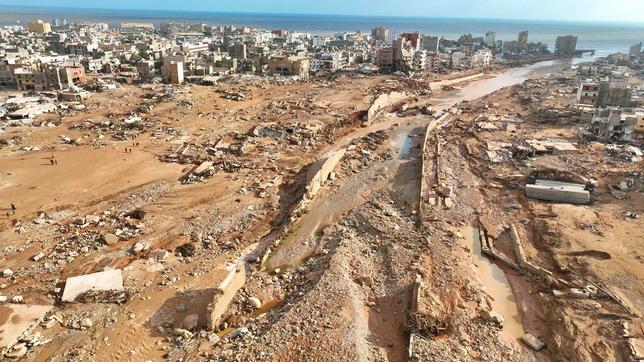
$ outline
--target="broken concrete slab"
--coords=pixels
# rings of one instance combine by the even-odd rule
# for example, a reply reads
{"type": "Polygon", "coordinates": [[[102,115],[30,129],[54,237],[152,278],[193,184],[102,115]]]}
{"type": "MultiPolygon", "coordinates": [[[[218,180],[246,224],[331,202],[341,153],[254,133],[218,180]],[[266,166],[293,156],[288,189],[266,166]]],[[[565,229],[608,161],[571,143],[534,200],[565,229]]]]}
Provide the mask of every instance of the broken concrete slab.
{"type": "Polygon", "coordinates": [[[228,275],[218,287],[218,293],[213,298],[213,300],[209,307],[210,314],[208,315],[207,324],[209,330],[216,330],[221,318],[234,298],[238,290],[242,288],[246,281],[246,266],[244,265],[236,266],[234,269],[230,270],[228,275]]]}
{"type": "Polygon", "coordinates": [[[251,133],[253,136],[260,137],[283,138],[286,134],[286,132],[273,128],[271,124],[262,124],[257,126],[253,129],[251,133]]]}
{"type": "Polygon", "coordinates": [[[481,314],[482,318],[486,321],[490,322],[497,325],[501,327],[503,327],[504,323],[504,317],[499,313],[495,311],[491,310],[483,310],[481,314]]]}
{"type": "Polygon", "coordinates": [[[308,200],[312,200],[315,196],[321,187],[329,178],[329,177],[346,152],[345,148],[336,151],[330,152],[323,158],[314,164],[307,172],[307,180],[306,193],[305,195],[308,200]]]}
{"type": "Polygon", "coordinates": [[[74,302],[79,295],[91,290],[97,290],[102,291],[115,290],[119,291],[123,290],[123,282],[122,273],[120,269],[110,270],[101,272],[68,278],[66,282],[62,298],[62,302],[74,302]]]}
{"type": "Polygon", "coordinates": [[[23,357],[27,354],[28,350],[27,346],[23,343],[19,343],[21,344],[17,344],[6,352],[4,356],[9,359],[18,359],[23,357]]]}
{"type": "Polygon", "coordinates": [[[382,109],[400,102],[408,97],[407,93],[396,92],[392,92],[388,94],[382,94],[377,97],[369,108],[367,112],[367,119],[366,123],[368,124],[372,122],[382,109]]]}
{"type": "Polygon", "coordinates": [[[536,184],[527,184],[525,191],[527,197],[537,199],[549,201],[563,202],[575,204],[588,204],[590,201],[590,192],[585,189],[585,185],[576,184],[561,182],[542,180],[537,180],[536,184]]]}
{"type": "Polygon", "coordinates": [[[254,243],[244,249],[235,263],[230,264],[224,269],[219,269],[227,274],[216,287],[217,291],[208,307],[209,313],[207,316],[207,326],[209,330],[216,330],[221,318],[236,295],[236,293],[246,284],[246,279],[247,263],[251,260],[256,259],[258,243],[254,243]]]}
{"type": "Polygon", "coordinates": [[[0,305],[0,323],[3,323],[0,328],[0,350],[3,350],[16,344],[21,336],[25,333],[27,333],[37,326],[42,321],[44,317],[54,306],[38,305],[9,304],[7,305],[0,305]]]}
{"type": "Polygon", "coordinates": [[[632,338],[628,339],[629,348],[630,347],[633,359],[638,361],[643,360],[644,360],[644,339],[638,338],[632,338]]]}
{"type": "Polygon", "coordinates": [[[556,139],[548,140],[526,140],[526,142],[534,154],[542,154],[547,153],[557,155],[579,152],[575,145],[571,143],[564,140],[556,139]]]}
{"type": "Polygon", "coordinates": [[[525,334],[520,338],[522,342],[535,351],[539,351],[545,347],[545,344],[538,338],[530,334],[525,334]]]}
{"type": "Polygon", "coordinates": [[[203,174],[211,168],[213,167],[213,162],[207,161],[203,161],[193,172],[193,173],[199,175],[203,174]]]}

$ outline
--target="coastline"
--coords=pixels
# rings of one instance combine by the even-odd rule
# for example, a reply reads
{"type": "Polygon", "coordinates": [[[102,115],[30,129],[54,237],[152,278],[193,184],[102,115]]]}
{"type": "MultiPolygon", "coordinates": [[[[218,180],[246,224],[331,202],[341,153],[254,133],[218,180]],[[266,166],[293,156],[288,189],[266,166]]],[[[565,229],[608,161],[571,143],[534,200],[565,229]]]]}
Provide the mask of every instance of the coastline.
{"type": "Polygon", "coordinates": [[[94,9],[51,7],[31,7],[0,5],[0,25],[15,25],[17,21],[24,22],[39,18],[65,17],[70,22],[78,21],[105,22],[116,28],[123,22],[146,22],[158,25],[164,22],[201,22],[214,25],[252,26],[267,29],[281,29],[330,36],[340,32],[350,32],[358,30],[366,32],[377,26],[385,26],[393,32],[418,31],[425,34],[440,35],[447,39],[457,39],[462,33],[483,34],[489,30],[497,31],[497,40],[516,40],[516,33],[527,28],[530,32],[530,41],[546,43],[553,48],[556,36],[563,34],[575,34],[579,36],[579,47],[601,50],[608,52],[627,51],[629,46],[644,39],[644,24],[604,22],[593,22],[496,19],[437,18],[370,16],[288,14],[268,13],[270,14],[196,11],[151,11],[112,9],[94,9]]]}

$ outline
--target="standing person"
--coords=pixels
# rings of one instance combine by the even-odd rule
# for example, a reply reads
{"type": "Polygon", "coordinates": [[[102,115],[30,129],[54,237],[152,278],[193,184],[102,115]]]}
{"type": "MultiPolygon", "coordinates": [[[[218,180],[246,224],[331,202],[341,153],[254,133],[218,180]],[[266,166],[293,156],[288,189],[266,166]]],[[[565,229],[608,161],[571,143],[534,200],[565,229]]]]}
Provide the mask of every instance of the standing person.
{"type": "Polygon", "coordinates": [[[11,203],[11,206],[13,214],[17,213],[16,212],[16,207],[14,203],[11,203]]]}

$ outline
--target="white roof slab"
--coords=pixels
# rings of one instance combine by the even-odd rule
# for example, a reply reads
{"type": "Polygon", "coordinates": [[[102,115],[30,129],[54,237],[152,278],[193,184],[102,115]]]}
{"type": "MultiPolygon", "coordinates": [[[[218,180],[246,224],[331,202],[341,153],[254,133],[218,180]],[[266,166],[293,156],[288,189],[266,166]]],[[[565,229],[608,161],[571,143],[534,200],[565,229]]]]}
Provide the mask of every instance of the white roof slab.
{"type": "Polygon", "coordinates": [[[101,291],[114,290],[123,290],[123,281],[121,269],[116,269],[68,278],[66,283],[62,298],[62,302],[75,302],[76,297],[90,290],[97,290],[101,291]]]}

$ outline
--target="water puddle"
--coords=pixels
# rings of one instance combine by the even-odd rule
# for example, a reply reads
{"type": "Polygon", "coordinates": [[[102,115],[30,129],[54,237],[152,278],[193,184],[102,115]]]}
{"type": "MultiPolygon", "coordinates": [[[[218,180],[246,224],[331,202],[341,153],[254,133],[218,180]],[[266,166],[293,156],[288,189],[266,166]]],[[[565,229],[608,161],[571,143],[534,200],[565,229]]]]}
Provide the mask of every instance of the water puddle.
{"type": "Polygon", "coordinates": [[[253,317],[257,317],[263,314],[265,314],[282,305],[282,300],[276,299],[278,300],[271,300],[262,304],[261,307],[254,311],[252,314],[253,317]]]}
{"type": "MultiPolygon", "coordinates": [[[[268,313],[274,309],[280,307],[283,301],[278,299],[276,300],[271,300],[262,304],[260,308],[257,309],[250,314],[250,317],[257,318],[264,314],[268,313]]],[[[223,338],[229,334],[244,326],[236,327],[230,326],[216,333],[218,337],[223,338]]]]}
{"type": "Polygon", "coordinates": [[[522,323],[514,296],[512,290],[504,272],[497,265],[482,254],[479,239],[479,229],[471,226],[466,228],[462,231],[466,241],[471,241],[470,247],[475,260],[476,266],[473,266],[486,293],[492,297],[492,309],[504,317],[503,334],[512,340],[516,340],[524,334],[522,323]]]}
{"type": "Polygon", "coordinates": [[[400,154],[401,158],[409,155],[411,149],[413,145],[413,140],[409,133],[407,132],[401,132],[396,138],[396,143],[397,145],[400,149],[400,154]]]}
{"type": "MultiPolygon", "coordinates": [[[[343,215],[367,202],[373,193],[385,186],[386,182],[381,180],[373,183],[365,183],[364,179],[359,177],[352,177],[341,187],[325,197],[318,197],[311,204],[308,211],[296,221],[291,230],[282,240],[278,247],[274,249],[270,256],[262,266],[270,272],[276,268],[285,268],[295,267],[299,265],[314,252],[317,246],[310,242],[317,231],[321,230],[325,226],[337,222],[343,215]]],[[[375,178],[378,169],[374,169],[368,177],[375,178]]]]}

